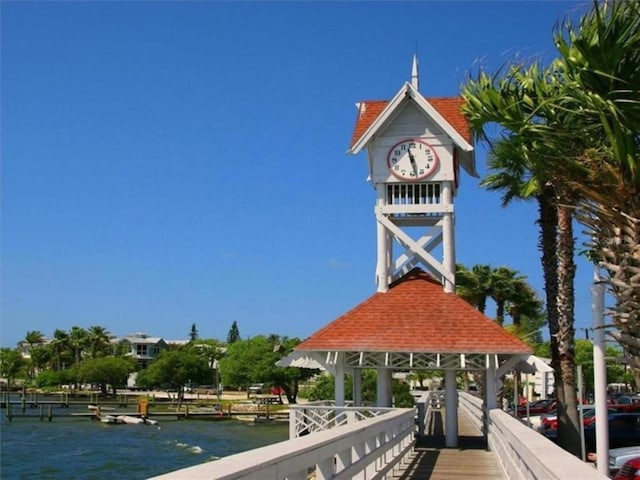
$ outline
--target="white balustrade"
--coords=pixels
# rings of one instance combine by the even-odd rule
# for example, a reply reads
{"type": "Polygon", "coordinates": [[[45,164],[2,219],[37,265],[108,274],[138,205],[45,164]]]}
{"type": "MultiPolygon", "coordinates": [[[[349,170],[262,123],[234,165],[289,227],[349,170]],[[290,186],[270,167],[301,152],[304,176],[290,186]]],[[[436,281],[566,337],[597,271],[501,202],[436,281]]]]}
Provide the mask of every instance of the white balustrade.
{"type": "MultiPolygon", "coordinates": [[[[296,480],[308,478],[309,474],[314,473],[317,480],[343,480],[355,478],[378,479],[391,478],[394,470],[413,449],[415,428],[414,421],[415,409],[385,409],[387,412],[377,412],[376,416],[297,438],[285,441],[155,477],[154,480],[208,479],[213,480],[296,480]]],[[[335,418],[349,411],[342,407],[335,418]]]]}

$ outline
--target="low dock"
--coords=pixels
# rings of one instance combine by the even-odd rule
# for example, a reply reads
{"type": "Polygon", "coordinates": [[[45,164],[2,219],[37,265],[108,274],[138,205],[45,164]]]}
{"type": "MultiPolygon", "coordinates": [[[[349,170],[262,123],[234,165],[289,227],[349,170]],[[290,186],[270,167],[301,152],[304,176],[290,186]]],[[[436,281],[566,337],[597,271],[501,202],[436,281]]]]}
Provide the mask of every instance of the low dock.
{"type": "Polygon", "coordinates": [[[135,417],[159,418],[180,420],[187,419],[195,419],[215,421],[230,419],[236,419],[258,423],[289,420],[288,410],[277,409],[269,402],[258,401],[254,403],[242,402],[226,405],[201,403],[201,401],[189,401],[176,403],[144,397],[120,396],[114,399],[105,400],[93,395],[82,398],[71,398],[69,394],[44,395],[28,394],[19,396],[3,395],[0,404],[5,411],[6,418],[11,421],[15,418],[25,418],[51,421],[55,418],[68,417],[99,419],[105,415],[121,415],[135,417]]]}

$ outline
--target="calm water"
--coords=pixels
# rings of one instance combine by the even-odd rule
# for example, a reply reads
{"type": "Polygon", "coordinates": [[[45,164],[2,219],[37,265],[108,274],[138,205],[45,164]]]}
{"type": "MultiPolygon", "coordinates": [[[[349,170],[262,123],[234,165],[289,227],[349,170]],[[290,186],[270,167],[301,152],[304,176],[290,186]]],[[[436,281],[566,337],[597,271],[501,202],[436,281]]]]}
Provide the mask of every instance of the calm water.
{"type": "MultiPolygon", "coordinates": [[[[288,427],[286,423],[258,424],[237,421],[173,420],[159,418],[159,425],[115,425],[105,424],[85,418],[54,418],[52,422],[37,418],[14,418],[10,423],[5,416],[6,412],[2,409],[0,424],[0,477],[4,480],[21,479],[56,480],[83,479],[142,479],[288,439],[288,427]]],[[[38,416],[38,411],[28,412],[38,416]]],[[[14,407],[14,414],[20,413],[14,407]]]]}

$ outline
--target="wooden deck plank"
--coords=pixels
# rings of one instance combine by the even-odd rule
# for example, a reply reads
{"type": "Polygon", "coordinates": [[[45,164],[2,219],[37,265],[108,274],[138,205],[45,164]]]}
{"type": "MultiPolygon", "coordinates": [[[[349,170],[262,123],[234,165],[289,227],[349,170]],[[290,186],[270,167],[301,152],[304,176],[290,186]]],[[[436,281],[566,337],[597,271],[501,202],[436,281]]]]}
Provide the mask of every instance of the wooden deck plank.
{"type": "Polygon", "coordinates": [[[449,480],[453,479],[488,480],[503,480],[502,473],[495,459],[493,452],[488,450],[483,436],[475,428],[462,412],[458,414],[458,424],[459,440],[457,448],[445,448],[444,443],[444,410],[433,412],[434,416],[431,423],[431,435],[417,441],[412,454],[393,478],[399,480],[449,480]]]}

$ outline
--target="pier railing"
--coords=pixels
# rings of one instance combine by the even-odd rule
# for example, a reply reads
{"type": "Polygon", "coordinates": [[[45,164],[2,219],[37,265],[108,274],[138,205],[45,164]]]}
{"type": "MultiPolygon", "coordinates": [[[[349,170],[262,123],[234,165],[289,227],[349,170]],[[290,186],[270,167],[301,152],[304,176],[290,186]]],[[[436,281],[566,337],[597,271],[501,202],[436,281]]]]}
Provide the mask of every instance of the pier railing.
{"type": "Polygon", "coordinates": [[[482,399],[464,392],[459,392],[459,407],[479,430],[484,432],[487,437],[489,448],[494,454],[497,462],[506,478],[540,480],[562,480],[570,478],[579,478],[583,480],[607,480],[596,469],[566,451],[553,442],[534,430],[518,419],[499,409],[492,409],[485,415],[482,399]]]}
{"type": "MultiPolygon", "coordinates": [[[[305,480],[313,476],[316,480],[361,478],[372,479],[390,478],[395,470],[411,452],[414,444],[415,420],[415,408],[405,409],[389,409],[376,416],[345,424],[326,430],[227,457],[214,461],[155,477],[154,480],[176,480],[204,478],[211,480],[305,480]]],[[[347,418],[350,411],[341,409],[337,417],[342,414],[347,418]]]]}
{"type": "Polygon", "coordinates": [[[335,406],[334,402],[324,401],[314,402],[301,405],[290,405],[289,410],[289,423],[290,433],[289,438],[294,439],[311,433],[323,431],[335,428],[341,426],[358,422],[384,414],[394,410],[391,408],[373,407],[335,406]]]}

